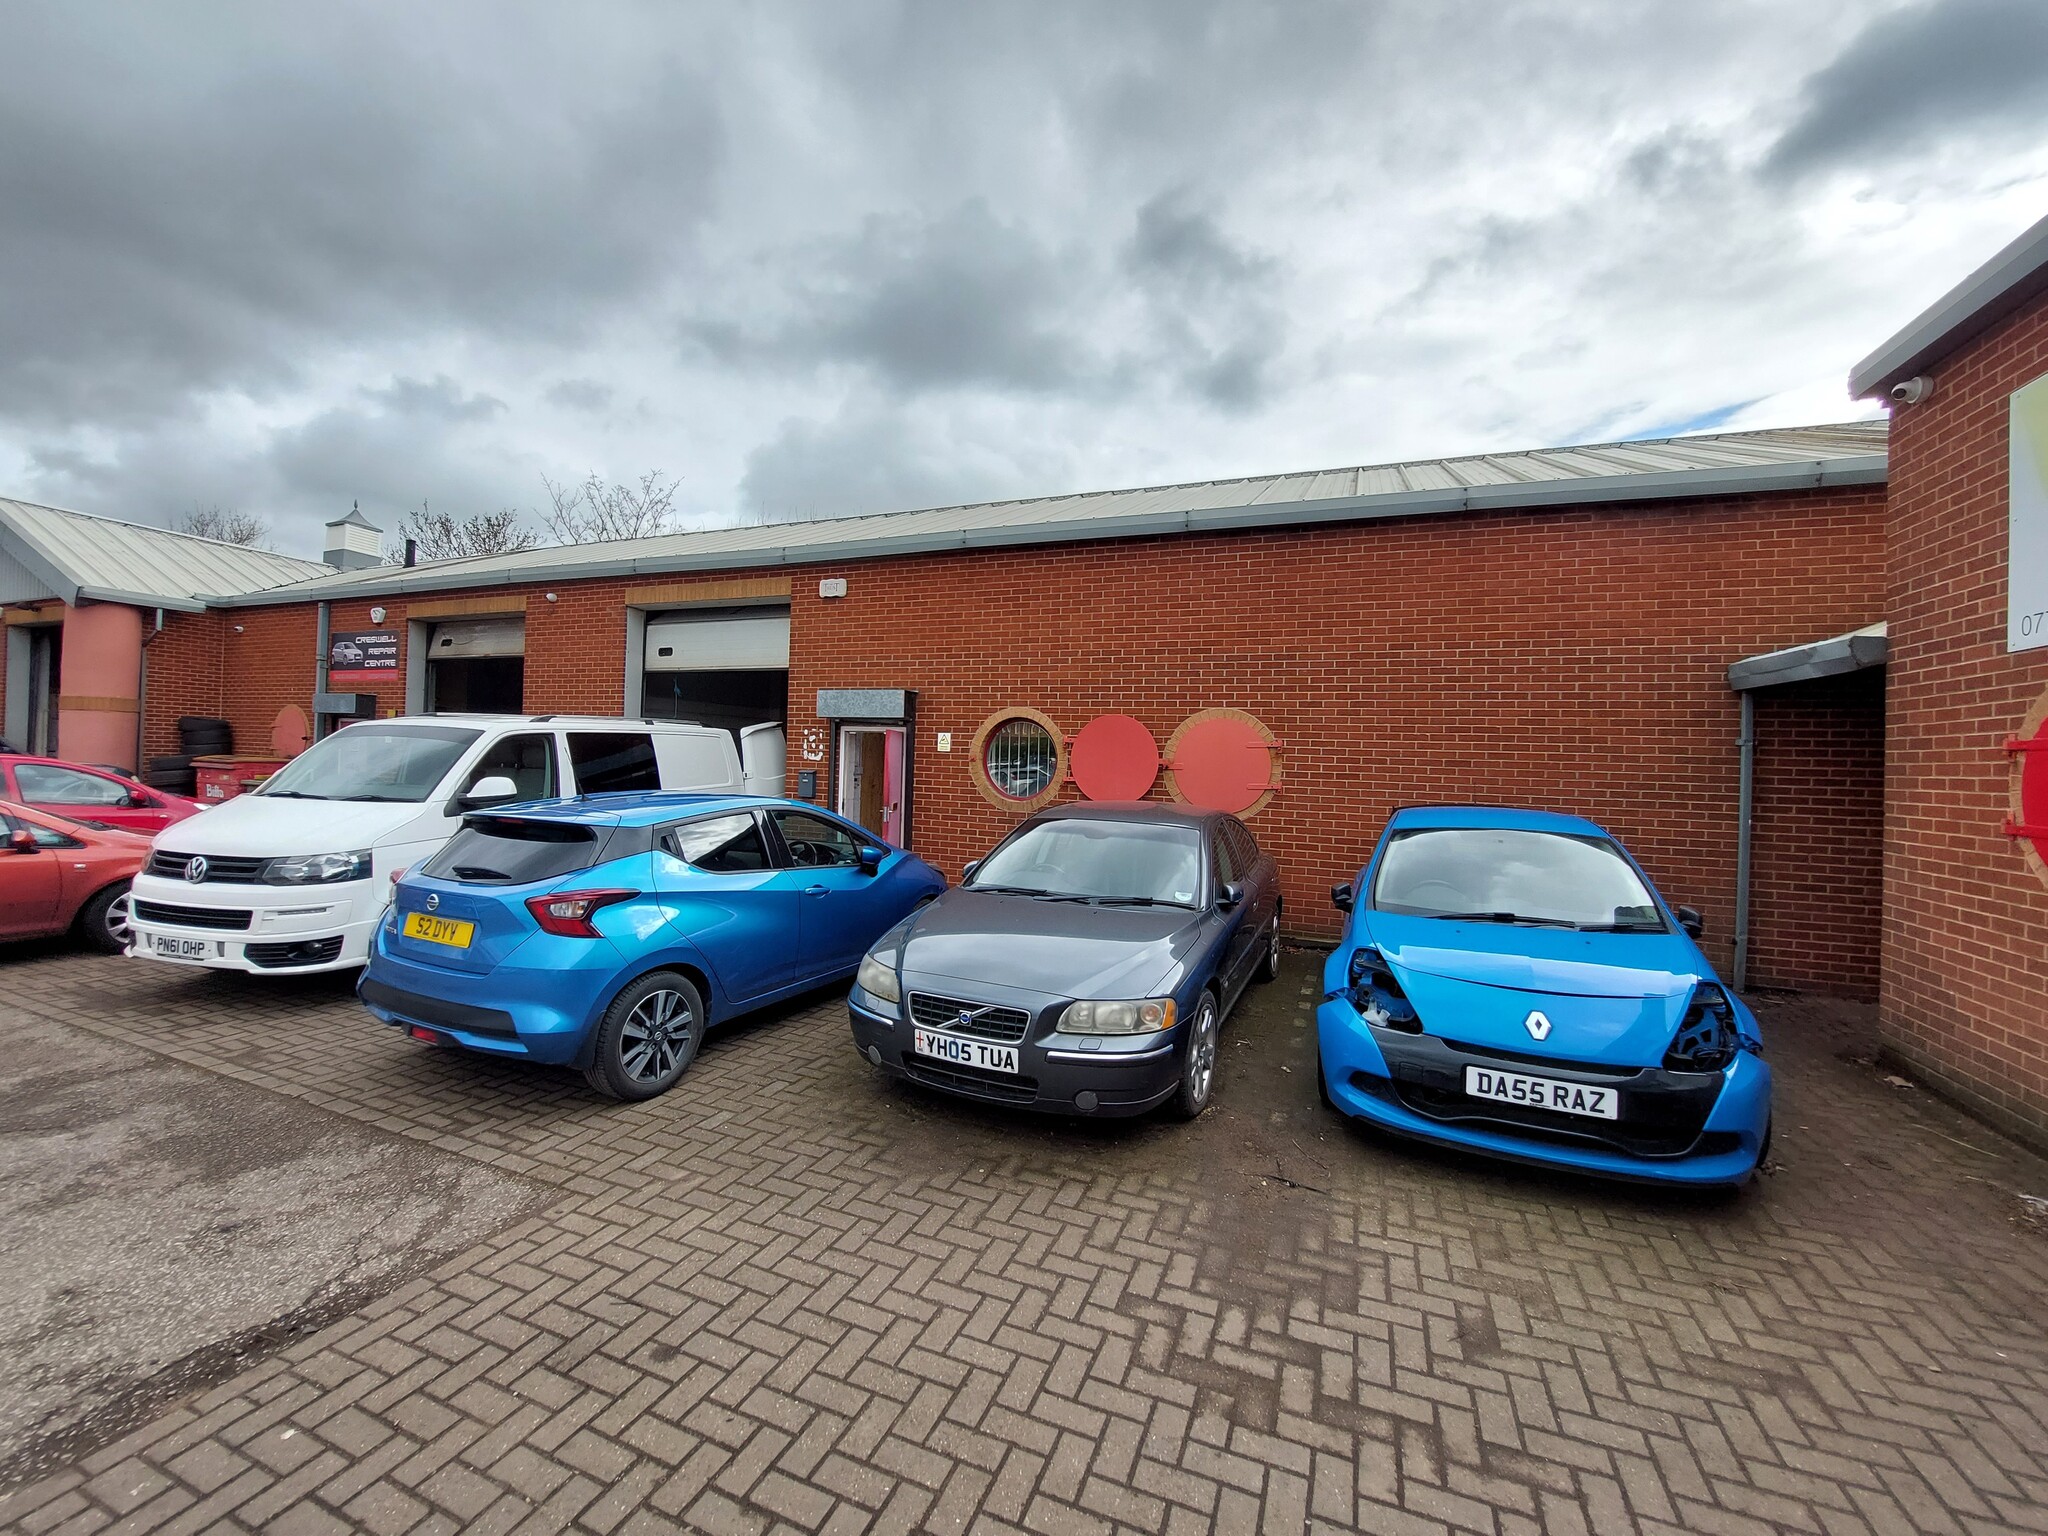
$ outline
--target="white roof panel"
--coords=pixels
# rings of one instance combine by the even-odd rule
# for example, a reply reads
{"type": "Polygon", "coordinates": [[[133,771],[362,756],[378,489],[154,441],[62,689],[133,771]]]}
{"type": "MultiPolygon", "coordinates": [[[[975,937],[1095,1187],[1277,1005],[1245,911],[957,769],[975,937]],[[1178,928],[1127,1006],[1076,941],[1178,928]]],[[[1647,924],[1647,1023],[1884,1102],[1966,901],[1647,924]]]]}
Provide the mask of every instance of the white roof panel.
{"type": "Polygon", "coordinates": [[[49,585],[49,595],[72,603],[83,597],[186,609],[201,609],[204,597],[241,595],[336,573],[325,564],[218,541],[17,500],[0,498],[0,546],[49,585]]]}

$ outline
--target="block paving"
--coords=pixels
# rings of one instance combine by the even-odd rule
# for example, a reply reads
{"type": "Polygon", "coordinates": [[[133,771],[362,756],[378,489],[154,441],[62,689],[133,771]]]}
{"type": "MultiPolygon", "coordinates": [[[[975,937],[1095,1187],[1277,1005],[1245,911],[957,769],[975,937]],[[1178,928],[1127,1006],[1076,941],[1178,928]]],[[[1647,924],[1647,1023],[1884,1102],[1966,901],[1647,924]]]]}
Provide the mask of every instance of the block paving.
{"type": "Polygon", "coordinates": [[[0,968],[0,1012],[40,1015],[555,1185],[559,1200],[423,1276],[0,1496],[0,1527],[21,1531],[1147,1532],[1972,1533],[2048,1530],[2048,1241],[2024,1195],[2048,1195],[2048,1165],[1871,1063],[1869,1009],[1820,999],[1759,999],[1780,1079],[1776,1170],[1734,1199],[1585,1183],[1403,1146],[1345,1126],[1315,1101],[1311,1045],[1318,957],[1292,955],[1282,980],[1248,995],[1226,1032],[1218,1105],[1198,1124],[1053,1122],[954,1104],[877,1078],[852,1051],[839,1001],[823,998],[717,1035],[678,1089],[644,1106],[602,1103],[576,1077],[426,1049],[367,1019],[341,985],[225,977],[51,954],[0,968]]]}

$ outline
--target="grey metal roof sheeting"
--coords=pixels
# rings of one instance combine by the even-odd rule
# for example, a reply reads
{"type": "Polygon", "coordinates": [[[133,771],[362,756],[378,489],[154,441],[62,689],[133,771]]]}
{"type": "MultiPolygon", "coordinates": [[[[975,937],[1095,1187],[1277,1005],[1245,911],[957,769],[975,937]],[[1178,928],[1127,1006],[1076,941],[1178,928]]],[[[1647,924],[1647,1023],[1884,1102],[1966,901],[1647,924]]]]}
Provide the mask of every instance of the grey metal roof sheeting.
{"type": "Polygon", "coordinates": [[[228,605],[384,595],[519,583],[841,561],[913,553],[1232,529],[1258,529],[1440,513],[1727,495],[1832,485],[1883,484],[1886,474],[1884,419],[1814,427],[1705,435],[1466,457],[680,533],[647,539],[537,548],[513,554],[369,568],[241,597],[222,594],[228,605]]]}
{"type": "Polygon", "coordinates": [[[2048,288],[2048,217],[2044,217],[1854,367],[1848,378],[1852,399],[1880,393],[1893,383],[1916,374],[2048,288]]]}
{"type": "Polygon", "coordinates": [[[0,497],[0,545],[49,586],[51,595],[73,603],[82,598],[199,612],[212,597],[239,595],[332,573],[325,564],[161,529],[0,497]]]}
{"type": "Polygon", "coordinates": [[[1880,622],[1846,634],[1747,658],[1730,666],[1727,676],[1730,688],[1737,692],[1834,676],[1887,664],[1889,651],[1887,622],[1880,622]]]}

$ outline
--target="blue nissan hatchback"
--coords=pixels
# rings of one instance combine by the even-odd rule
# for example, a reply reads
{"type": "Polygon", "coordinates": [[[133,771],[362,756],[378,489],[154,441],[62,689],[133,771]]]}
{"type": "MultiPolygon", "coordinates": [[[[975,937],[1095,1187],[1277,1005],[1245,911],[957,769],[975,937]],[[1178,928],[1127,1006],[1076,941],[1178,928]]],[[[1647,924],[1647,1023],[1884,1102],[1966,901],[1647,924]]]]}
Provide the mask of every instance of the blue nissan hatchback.
{"type": "Polygon", "coordinates": [[[1696,943],[1698,916],[1668,908],[1634,860],[1600,827],[1579,817],[1474,807],[1405,808],[1391,818],[1358,884],[1335,887],[1332,900],[1348,914],[1342,941],[1328,962],[1317,1020],[1322,1092],[1339,1111],[1391,1131],[1488,1154],[1609,1176],[1692,1185],[1736,1185],[1749,1179],[1769,1147],[1772,1080],[1753,1013],[1717,977],[1696,943]]]}
{"type": "Polygon", "coordinates": [[[805,803],[756,798],[648,792],[597,795],[471,814],[438,853],[398,879],[357,993],[374,1016],[430,1043],[581,1069],[593,1087],[615,1098],[644,1099],[666,1091],[692,1063],[708,1026],[852,974],[875,939],[946,885],[927,863],[805,803]]]}

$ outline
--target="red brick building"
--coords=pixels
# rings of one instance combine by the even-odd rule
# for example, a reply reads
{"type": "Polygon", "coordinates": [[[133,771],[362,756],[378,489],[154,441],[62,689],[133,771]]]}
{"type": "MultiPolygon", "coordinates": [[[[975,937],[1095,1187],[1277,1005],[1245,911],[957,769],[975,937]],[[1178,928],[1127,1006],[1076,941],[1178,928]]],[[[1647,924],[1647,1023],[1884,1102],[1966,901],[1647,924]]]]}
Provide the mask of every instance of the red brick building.
{"type": "Polygon", "coordinates": [[[2048,463],[2048,222],[2043,220],[1855,368],[1852,393],[1894,399],[1886,544],[1890,654],[1886,744],[1882,1027],[1888,1047],[1919,1072],[2013,1129],[2048,1136],[2048,808],[2048,513],[2043,490],[2048,463]]]}
{"type": "MultiPolygon", "coordinates": [[[[1282,861],[1290,930],[1334,934],[1327,886],[1354,874],[1392,806],[1444,798],[1558,807],[1597,817],[1630,843],[1669,895],[1706,913],[1710,953],[1733,959],[1743,719],[1730,664],[1857,629],[1882,616],[1885,590],[1883,423],[1547,451],[715,532],[457,562],[349,571],[174,616],[154,644],[145,722],[149,754],[174,752],[179,714],[226,715],[240,740],[265,740],[280,708],[314,709],[323,618],[329,643],[384,650],[382,666],[324,690],[335,714],[459,707],[787,721],[789,790],[870,818],[955,875],[1035,803],[1080,793],[1068,744],[1098,716],[1135,716],[1172,763],[1177,731],[1206,712],[1230,711],[1271,742],[1250,824],[1282,861]],[[1012,719],[1042,755],[1021,767],[989,764],[987,738],[1012,719]]],[[[1866,678],[1758,691],[1751,981],[1876,994],[1883,690],[1866,678]]],[[[1162,768],[1149,793],[1174,794],[1179,776],[1162,768]]]]}

